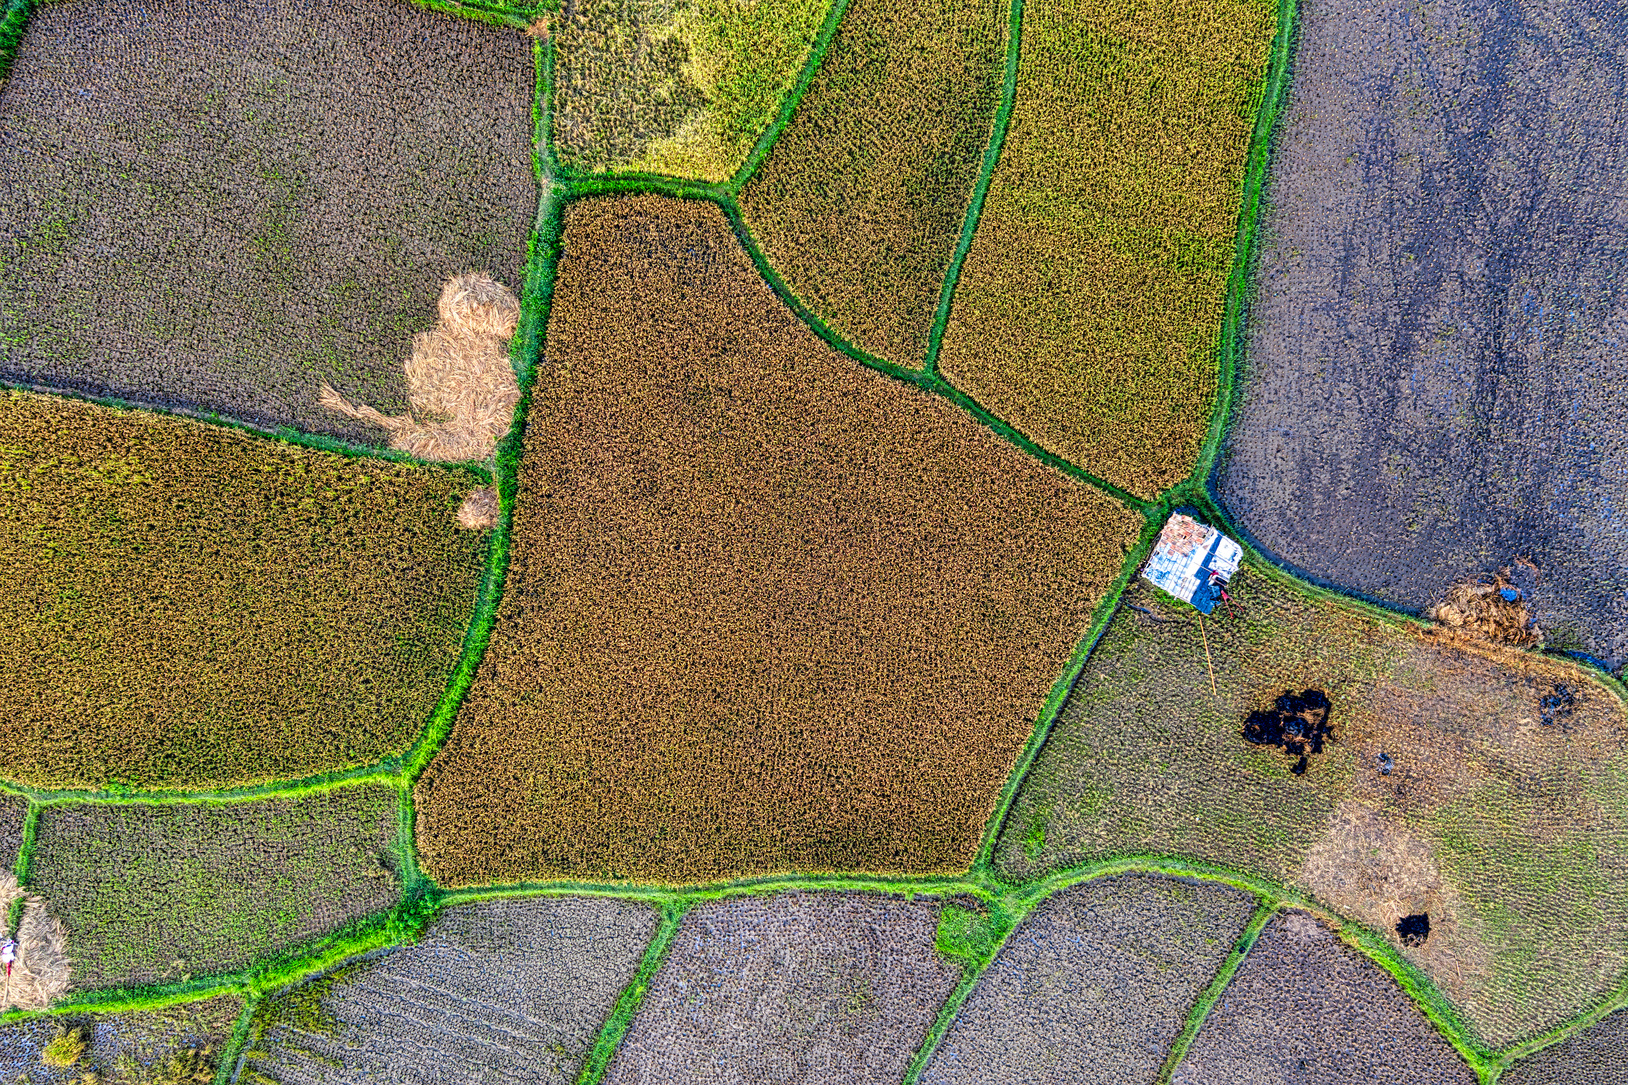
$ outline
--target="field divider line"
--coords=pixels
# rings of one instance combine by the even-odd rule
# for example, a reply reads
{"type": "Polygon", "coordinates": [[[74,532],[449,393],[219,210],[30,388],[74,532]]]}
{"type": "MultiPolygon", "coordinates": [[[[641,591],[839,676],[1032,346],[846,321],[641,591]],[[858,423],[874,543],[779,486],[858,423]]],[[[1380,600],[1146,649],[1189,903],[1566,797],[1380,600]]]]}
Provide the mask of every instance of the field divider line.
{"type": "MultiPolygon", "coordinates": [[[[18,888],[25,888],[33,853],[40,811],[40,804],[30,801],[25,812],[19,848],[12,868],[18,888]]],[[[19,926],[26,903],[26,896],[21,896],[12,902],[5,918],[5,931],[8,937],[17,939],[19,926]]]]}
{"type": "Polygon", "coordinates": [[[33,5],[33,0],[7,0],[0,18],[0,87],[3,85],[23,36],[33,5]]]}
{"type": "Polygon", "coordinates": [[[1017,796],[1096,647],[1118,610],[1119,600],[1156,542],[1160,525],[1150,517],[1145,523],[1137,543],[1128,553],[1120,571],[1104,598],[1098,605],[1091,624],[1048,694],[1029,737],[1016,759],[994,807],[986,821],[979,847],[971,869],[977,875],[992,873],[994,854],[1002,830],[1017,796]]]}
{"type": "Polygon", "coordinates": [[[672,907],[688,907],[698,903],[744,896],[764,896],[785,892],[850,892],[886,894],[904,897],[948,897],[968,895],[993,903],[1001,892],[990,888],[986,881],[973,875],[951,876],[926,875],[918,877],[855,874],[803,875],[790,874],[766,876],[700,885],[684,886],[565,882],[469,887],[443,891],[437,898],[438,906],[447,907],[502,899],[581,896],[637,901],[672,907]]]}
{"type": "Polygon", "coordinates": [[[759,137],[743,164],[721,187],[732,200],[750,180],[767,156],[799,106],[837,31],[848,7],[849,0],[832,0],[824,21],[815,36],[796,80],[783,97],[774,119],[759,137]]]}
{"type": "Polygon", "coordinates": [[[1018,919],[1005,931],[986,959],[965,964],[961,978],[952,990],[939,1010],[907,1067],[900,1085],[915,1085],[951,1027],[960,1010],[972,993],[983,974],[999,955],[1001,949],[1022,921],[1018,919]]]}
{"type": "Polygon", "coordinates": [[[1021,58],[1023,0],[1011,0],[1008,15],[1008,40],[1000,101],[993,117],[990,135],[970,197],[959,238],[941,285],[939,298],[929,333],[924,369],[931,374],[938,375],[938,359],[960,273],[975,238],[992,177],[1002,151],[1015,103],[1016,81],[1021,58]]]}
{"type": "Polygon", "coordinates": [[[648,194],[665,196],[676,199],[702,199],[719,202],[733,198],[725,185],[697,181],[667,175],[642,173],[574,174],[565,171],[555,179],[566,188],[571,199],[596,196],[648,194]]]}
{"type": "Polygon", "coordinates": [[[242,1070],[254,1017],[262,1000],[262,996],[250,994],[245,997],[243,1009],[226,1044],[221,1051],[220,1062],[212,1085],[230,1085],[239,1078],[242,1070]]]}
{"type": "Polygon", "coordinates": [[[542,14],[542,8],[527,8],[486,0],[410,0],[414,5],[440,13],[484,23],[526,29],[542,14]]]}
{"type": "Polygon", "coordinates": [[[1183,1060],[1213,1008],[1229,985],[1262,931],[1278,910],[1276,904],[1261,901],[1214,978],[1191,1009],[1181,1030],[1173,1042],[1155,1081],[1155,1085],[1170,1085],[1171,1077],[1183,1060]]]}
{"type": "Polygon", "coordinates": [[[171,788],[149,790],[105,789],[42,789],[0,780],[0,792],[23,797],[41,806],[80,804],[130,805],[231,804],[258,800],[296,798],[341,787],[371,784],[395,784],[402,774],[395,757],[377,763],[300,778],[211,790],[171,788]]]}
{"type": "Polygon", "coordinates": [[[620,995],[593,1046],[585,1056],[576,1085],[597,1085],[608,1069],[655,975],[664,962],[689,906],[683,903],[663,906],[662,918],[633,979],[620,995]]]}

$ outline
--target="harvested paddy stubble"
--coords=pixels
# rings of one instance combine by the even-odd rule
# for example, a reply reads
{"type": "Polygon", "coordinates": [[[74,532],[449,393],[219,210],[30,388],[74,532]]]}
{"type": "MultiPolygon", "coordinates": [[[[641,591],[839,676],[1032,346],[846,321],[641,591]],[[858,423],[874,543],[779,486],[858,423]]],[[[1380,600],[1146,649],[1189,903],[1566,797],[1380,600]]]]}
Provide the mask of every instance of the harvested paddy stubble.
{"type": "Polygon", "coordinates": [[[1305,912],[1290,912],[1275,917],[1263,931],[1172,1077],[1172,1085],[1213,1085],[1220,1082],[1256,1085],[1371,1085],[1381,1082],[1405,1082],[1409,1085],[1475,1085],[1479,1078],[1385,972],[1347,946],[1305,912]]]}
{"type": "Polygon", "coordinates": [[[1621,273],[1628,256],[1628,3],[1617,0],[1574,6],[1534,0],[1482,5],[1449,0],[1390,0],[1366,5],[1308,0],[1301,5],[1296,71],[1276,146],[1240,401],[1215,484],[1229,510],[1279,561],[1392,603],[1424,611],[1460,579],[1508,568],[1523,588],[1551,647],[1586,651],[1614,668],[1628,661],[1628,542],[1623,495],[1628,489],[1628,279],[1621,273]]]}
{"type": "Polygon", "coordinates": [[[1022,51],[1012,119],[972,246],[960,275],[938,366],[947,379],[1047,449],[1127,490],[1152,497],[1190,472],[1207,429],[1215,390],[1215,350],[1227,277],[1233,262],[1240,185],[1276,9],[1262,0],[1181,0],[1149,7],[1129,0],[1030,0],[1024,6],[1022,51]]]}
{"type": "Polygon", "coordinates": [[[13,871],[20,849],[28,804],[22,797],[0,792],[0,871],[13,871]]]}
{"type": "Polygon", "coordinates": [[[301,797],[216,804],[119,805],[102,803],[46,806],[41,813],[28,880],[28,889],[46,899],[67,926],[75,990],[181,979],[240,968],[267,954],[394,905],[401,895],[397,790],[390,786],[352,785],[301,797]]]}
{"type": "Polygon", "coordinates": [[[1377,621],[1347,606],[1312,600],[1247,564],[1232,581],[1233,601],[1206,624],[1219,695],[1212,695],[1197,612],[1162,603],[1136,584],[1124,599],[1153,613],[1124,608],[1106,630],[1014,804],[995,857],[1006,876],[1020,878],[1097,859],[1149,853],[1216,863],[1298,886],[1329,907],[1378,931],[1432,979],[1489,1046],[1503,1047],[1571,1019],[1628,979],[1628,714],[1616,696],[1577,667],[1507,648],[1461,644],[1377,621]],[[1289,690],[1323,690],[1333,735],[1300,776],[1291,753],[1244,740],[1244,720],[1289,690]],[[1396,932],[1399,921],[1428,914],[1429,938],[1411,946],[1396,932]],[[1571,692],[1563,712],[1551,706],[1561,685],[1571,692]]]}
{"type": "Polygon", "coordinates": [[[893,1085],[898,1082],[936,1014],[959,978],[959,970],[934,951],[939,904],[863,895],[789,893],[765,899],[745,897],[700,904],[688,912],[605,1077],[606,1085],[637,1085],[657,1081],[674,1085],[893,1085]]]}
{"type": "Polygon", "coordinates": [[[923,1085],[1151,1085],[1193,1005],[1217,973],[1256,908],[1254,898],[1231,888],[1159,877],[1133,875],[1095,881],[1057,893],[1038,906],[1011,935],[963,1007],[920,1078],[923,1085]]]}
{"type": "Polygon", "coordinates": [[[760,278],[714,205],[643,197],[568,204],[545,363],[539,370],[521,463],[512,560],[491,645],[448,742],[417,788],[422,860],[444,885],[560,878],[692,882],[781,870],[953,871],[965,868],[1016,754],[1141,525],[1138,517],[1002,442],[947,401],[878,375],[832,351],[789,313],[760,278]]]}
{"type": "Polygon", "coordinates": [[[538,198],[532,168],[533,43],[516,29],[489,26],[393,0],[273,0],[252,6],[213,0],[67,0],[37,5],[0,98],[0,373],[10,378],[375,442],[373,427],[319,407],[316,394],[325,379],[346,397],[401,414],[408,394],[401,367],[413,335],[431,325],[442,280],[471,266],[517,283],[538,198]]]}
{"type": "Polygon", "coordinates": [[[1499,1077],[1500,1085],[1619,1085],[1628,1079],[1628,1010],[1619,1010],[1590,1027],[1513,1065],[1499,1077]]]}
{"type": "Polygon", "coordinates": [[[7,588],[0,597],[0,773],[37,787],[207,787],[294,777],[372,762],[411,743],[442,694],[474,606],[487,540],[459,529],[453,517],[469,476],[439,469],[340,457],[194,422],[21,393],[0,392],[0,546],[7,588]]]}
{"type": "Polygon", "coordinates": [[[191,1064],[210,1068],[205,1082],[213,1080],[213,1069],[230,1038],[244,1003],[238,996],[220,997],[147,1011],[38,1017],[0,1027],[0,1077],[7,1081],[27,1082],[31,1085],[193,1085],[195,1078],[164,1074],[166,1070],[191,1056],[191,1064]],[[42,1058],[52,1041],[70,1032],[84,1042],[83,1051],[67,1066],[54,1066],[42,1058]]]}
{"type": "Polygon", "coordinates": [[[722,182],[745,162],[760,134],[770,125],[798,74],[829,6],[829,0],[576,0],[555,20],[554,143],[562,165],[576,173],[648,172],[722,182]]]}
{"type": "Polygon", "coordinates": [[[922,365],[941,287],[989,138],[1000,93],[1006,45],[1007,4],[993,0],[853,0],[797,111],[741,197],[742,211],[767,258],[803,303],[844,338],[872,354],[903,365],[922,365]]]}
{"type": "Polygon", "coordinates": [[[660,915],[646,905],[606,899],[556,898],[486,902],[444,910],[420,941],[381,958],[348,966],[267,1001],[257,1012],[242,1081],[275,1081],[283,1085],[363,1085],[420,1082],[430,1085],[485,1085],[496,1080],[572,1084],[623,988],[633,979],[660,915]]]}

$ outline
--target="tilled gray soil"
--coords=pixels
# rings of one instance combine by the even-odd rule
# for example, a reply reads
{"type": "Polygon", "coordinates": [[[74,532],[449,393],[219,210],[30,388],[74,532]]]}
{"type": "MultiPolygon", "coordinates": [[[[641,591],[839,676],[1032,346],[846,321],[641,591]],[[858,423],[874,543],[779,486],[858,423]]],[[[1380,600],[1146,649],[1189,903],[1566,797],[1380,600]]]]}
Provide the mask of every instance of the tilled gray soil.
{"type": "Polygon", "coordinates": [[[1056,894],[1037,907],[1010,936],[959,1013],[920,1079],[923,1085],[1046,1085],[1128,1085],[1154,1081],[1191,1008],[1219,970],[1257,905],[1253,898],[1232,888],[1153,876],[1129,875],[1093,881],[1056,894]]]}
{"type": "Polygon", "coordinates": [[[1174,1085],[1475,1085],[1478,1077],[1385,972],[1349,947],[1307,913],[1281,913],[1267,925],[1207,1018],[1171,1081],[1174,1085]]]}
{"type": "Polygon", "coordinates": [[[33,1085],[92,1085],[96,1079],[112,1082],[150,1082],[160,1085],[167,1080],[159,1073],[176,1053],[194,1049],[205,1063],[213,1065],[220,1059],[242,1010],[242,1000],[234,995],[147,1011],[90,1015],[83,1014],[37,1017],[0,1027],[0,1080],[23,1082],[33,1085]],[[42,1051],[62,1031],[78,1031],[87,1044],[83,1053],[71,1066],[58,1068],[42,1064],[42,1051]]]}
{"type": "Polygon", "coordinates": [[[961,973],[934,950],[940,905],[871,895],[788,893],[766,899],[743,897],[698,905],[686,915],[664,965],[655,977],[605,1077],[606,1085],[760,1083],[780,1085],[896,1085],[961,973]]]}
{"type": "Polygon", "coordinates": [[[1513,1065],[1499,1077],[1500,1085],[1621,1085],[1628,1080],[1628,1010],[1620,1010],[1590,1027],[1513,1065]]]}
{"type": "Polygon", "coordinates": [[[1553,0],[1381,0],[1373,4],[1305,0],[1288,104],[1275,148],[1240,399],[1215,482],[1224,505],[1263,548],[1294,569],[1395,605],[1425,609],[1455,580],[1510,567],[1553,646],[1586,652],[1614,667],[1628,660],[1628,153],[1628,1],[1608,0],[1581,6],[1553,0]]]}
{"type": "Polygon", "coordinates": [[[245,1062],[244,1080],[271,1078],[285,1085],[393,1082],[429,1085],[487,1085],[511,1082],[573,1082],[624,986],[631,981],[657,925],[659,912],[642,904],[591,897],[491,901],[447,909],[419,943],[297,988],[260,1010],[254,1052],[245,1062]]]}
{"type": "Polygon", "coordinates": [[[247,5],[215,0],[66,0],[36,5],[0,98],[0,377],[384,444],[385,433],[317,405],[320,382],[392,414],[407,407],[403,368],[412,335],[433,325],[442,280],[467,268],[486,269],[518,291],[527,235],[538,208],[532,165],[533,42],[516,29],[489,26],[394,0],[275,0],[247,5]]]}

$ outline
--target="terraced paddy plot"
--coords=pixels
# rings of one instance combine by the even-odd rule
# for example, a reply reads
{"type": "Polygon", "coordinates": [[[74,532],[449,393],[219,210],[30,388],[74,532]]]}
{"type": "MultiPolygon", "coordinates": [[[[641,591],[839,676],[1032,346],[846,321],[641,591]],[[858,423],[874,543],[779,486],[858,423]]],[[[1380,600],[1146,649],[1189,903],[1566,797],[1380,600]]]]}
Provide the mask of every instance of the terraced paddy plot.
{"type": "Polygon", "coordinates": [[[745,162],[759,136],[768,128],[797,77],[829,6],[827,0],[584,0],[567,5],[553,21],[555,49],[553,135],[555,152],[565,169],[579,173],[622,172],[654,173],[718,182],[726,180],[745,162]]]}
{"type": "Polygon", "coordinates": [[[997,866],[1016,880],[1109,857],[1154,854],[1214,863],[1299,886],[1336,912],[1377,930],[1438,986],[1489,1048],[1501,1048],[1559,1025],[1589,1009],[1628,979],[1628,715],[1617,696],[1574,666],[1519,651],[1447,640],[1366,616],[1352,606],[1307,598],[1275,576],[1247,564],[1229,585],[1233,599],[1199,629],[1194,612],[1164,603],[1134,584],[1092,655],[1013,806],[997,848],[997,866]],[[1291,751],[1245,740],[1248,717],[1281,696],[1310,689],[1326,694],[1328,735],[1301,775],[1291,751]],[[1576,690],[1570,717],[1545,724],[1543,702],[1559,684],[1576,690]],[[1397,924],[1421,913],[1429,918],[1428,936],[1404,938],[1397,924]],[[1205,635],[1218,690],[1211,693],[1205,635]]]}
{"type": "Polygon", "coordinates": [[[101,1014],[75,1014],[35,1017],[0,1026],[0,1073],[6,1080],[44,1085],[186,1085],[211,1079],[243,1008],[242,999],[229,995],[152,1010],[101,1014]]]}
{"type": "Polygon", "coordinates": [[[758,275],[713,204],[644,198],[577,200],[568,206],[548,334],[550,363],[538,373],[521,461],[512,560],[491,644],[446,745],[417,786],[418,839],[425,868],[445,886],[559,878],[693,882],[788,870],[952,871],[968,866],[1006,775],[1140,526],[1140,518],[1004,443],[947,401],[875,374],[831,350],[786,310],[758,275]]]}
{"type": "Polygon", "coordinates": [[[1368,1085],[1375,1082],[1407,1082],[1411,1085],[1475,1085],[1479,1078],[1385,972],[1344,944],[1308,914],[1296,911],[1275,917],[1267,926],[1205,1022],[1172,1079],[1172,1085],[1205,1085],[1216,1082],[1249,1082],[1256,1085],[1368,1085]]]}
{"type": "Polygon", "coordinates": [[[273,0],[252,6],[213,0],[69,0],[37,4],[0,97],[0,377],[379,443],[376,429],[318,406],[321,383],[396,415],[408,406],[402,367],[413,334],[432,326],[441,281],[471,266],[517,284],[538,199],[532,168],[533,43],[516,29],[490,26],[395,0],[273,0]]]}
{"type": "Polygon", "coordinates": [[[0,774],[36,787],[203,787],[286,778],[372,762],[411,743],[442,694],[472,612],[487,547],[485,533],[460,530],[453,514],[475,480],[463,472],[344,458],[193,422],[14,392],[0,393],[0,546],[7,589],[0,596],[0,774]]]}
{"type": "Polygon", "coordinates": [[[448,908],[417,943],[383,957],[354,964],[264,1002],[257,1014],[240,1082],[273,1080],[284,1085],[423,1082],[427,1085],[483,1085],[495,1081],[575,1083],[583,1060],[624,987],[633,979],[660,914],[649,906],[607,899],[556,898],[500,901],[448,908]]]}
{"type": "Polygon", "coordinates": [[[627,1085],[655,1081],[680,1085],[793,1082],[803,1085],[882,1085],[899,1081],[932,1020],[959,977],[959,970],[934,952],[938,904],[867,895],[791,893],[768,898],[739,898],[703,903],[688,912],[604,1078],[606,1085],[627,1085]]]}
{"type": "Polygon", "coordinates": [[[1044,1085],[1048,1083],[1123,1085],[1153,1082],[1194,1004],[1216,975],[1255,910],[1254,898],[1230,888],[1167,878],[1132,875],[1089,882],[1048,897],[1012,933],[961,1009],[919,1080],[925,1085],[1044,1085]]]}
{"type": "Polygon", "coordinates": [[[1614,1085],[1628,1078],[1628,1011],[1617,1011],[1596,1024],[1514,1064],[1500,1076],[1499,1081],[1505,1085],[1614,1085]]]}
{"type": "Polygon", "coordinates": [[[1022,54],[1012,118],[972,245],[959,279],[939,359],[940,372],[955,385],[1047,449],[1127,490],[1150,497],[1181,480],[1192,468],[1207,429],[1216,388],[1215,353],[1226,281],[1233,262],[1240,186],[1277,7],[1262,0],[1181,0],[1152,6],[1125,0],[1036,0],[1023,5],[1022,54]]]}
{"type": "Polygon", "coordinates": [[[916,366],[923,362],[941,287],[988,141],[1000,92],[1006,48],[1007,5],[981,0],[853,0],[788,126],[742,194],[742,213],[768,260],[807,307],[852,344],[895,363],[916,366]]]}
{"type": "Polygon", "coordinates": [[[46,806],[41,813],[27,884],[65,924],[76,990],[184,979],[241,968],[265,955],[333,930],[349,921],[395,906],[401,893],[397,789],[359,784],[290,799],[270,799],[220,804],[123,805],[102,803],[46,806]]]}
{"type": "Polygon", "coordinates": [[[1357,5],[1310,0],[1301,7],[1298,59],[1274,159],[1241,399],[1214,483],[1231,514],[1280,561],[1395,605],[1426,609],[1462,578],[1507,569],[1526,593],[1550,647],[1585,651],[1615,667],[1628,660],[1628,544],[1620,498],[1628,484],[1628,357],[1621,348],[1628,294],[1620,269],[1628,253],[1628,180],[1619,164],[1628,153],[1628,5],[1611,1],[1577,12],[1534,1],[1490,6],[1396,0],[1357,5]]]}

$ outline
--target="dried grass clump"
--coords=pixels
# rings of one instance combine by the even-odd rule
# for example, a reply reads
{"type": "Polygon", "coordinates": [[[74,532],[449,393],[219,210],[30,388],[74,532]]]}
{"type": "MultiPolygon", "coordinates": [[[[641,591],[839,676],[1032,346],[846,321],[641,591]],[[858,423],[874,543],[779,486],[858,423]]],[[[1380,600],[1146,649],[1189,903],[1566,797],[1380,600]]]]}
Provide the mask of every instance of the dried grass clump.
{"type": "Polygon", "coordinates": [[[67,991],[71,970],[66,955],[66,931],[60,920],[48,914],[42,900],[28,893],[18,885],[15,875],[8,871],[0,871],[0,914],[8,914],[14,902],[24,900],[23,914],[16,934],[17,954],[9,979],[0,974],[0,1011],[16,1008],[29,1010],[45,1008],[67,991]]]}
{"type": "Polygon", "coordinates": [[[405,365],[412,413],[390,416],[366,405],[354,406],[324,381],[318,398],[321,405],[388,430],[392,447],[423,459],[441,462],[465,462],[492,457],[498,440],[509,429],[520,393],[507,350],[518,323],[519,304],[512,292],[483,272],[464,272],[445,283],[438,304],[440,324],[414,337],[412,353],[405,365]]]}
{"type": "Polygon", "coordinates": [[[1495,642],[1524,648],[1538,645],[1543,640],[1542,631],[1533,622],[1524,593],[1519,592],[1503,571],[1490,578],[1481,577],[1454,585],[1441,603],[1428,611],[1428,616],[1444,629],[1468,634],[1495,642]],[[1504,591],[1515,592],[1514,600],[1505,598],[1504,591]]]}
{"type": "Polygon", "coordinates": [[[475,490],[468,495],[458,510],[457,517],[460,526],[472,530],[496,528],[499,520],[500,508],[499,498],[495,490],[489,487],[475,490]]]}

